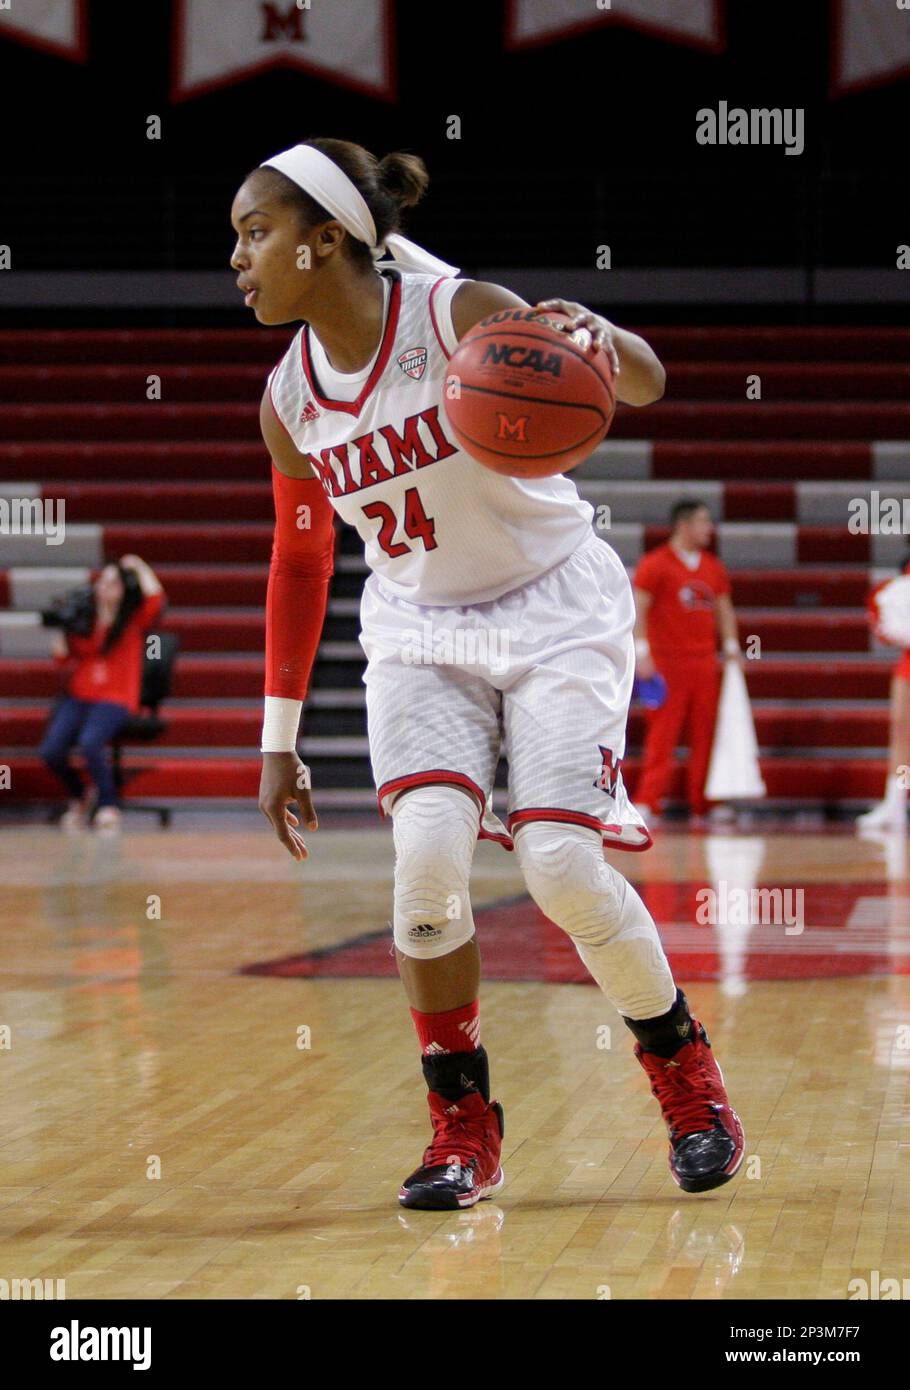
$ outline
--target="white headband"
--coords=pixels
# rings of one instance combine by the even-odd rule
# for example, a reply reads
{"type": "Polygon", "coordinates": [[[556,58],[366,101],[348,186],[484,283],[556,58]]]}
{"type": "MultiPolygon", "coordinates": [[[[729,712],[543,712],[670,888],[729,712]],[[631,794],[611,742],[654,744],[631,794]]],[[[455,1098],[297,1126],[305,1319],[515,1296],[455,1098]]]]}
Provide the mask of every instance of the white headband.
{"type": "Polygon", "coordinates": [[[442,261],[411,240],[397,233],[390,233],[382,244],[378,244],[375,222],[365,201],[356,186],[336,163],[316,148],[303,144],[299,144],[265,161],[259,166],[275,168],[300,187],[329,211],[354,238],[366,243],[376,261],[388,252],[402,270],[451,277],[459,274],[459,268],[442,261]]]}

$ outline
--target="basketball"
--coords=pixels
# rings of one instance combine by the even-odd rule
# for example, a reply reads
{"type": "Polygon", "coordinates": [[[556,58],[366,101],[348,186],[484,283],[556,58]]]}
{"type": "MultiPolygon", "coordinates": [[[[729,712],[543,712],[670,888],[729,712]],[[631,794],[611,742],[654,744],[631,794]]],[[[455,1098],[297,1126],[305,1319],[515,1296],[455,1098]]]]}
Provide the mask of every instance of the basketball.
{"type": "Polygon", "coordinates": [[[450,359],[444,402],[445,413],[461,447],[480,463],[497,472],[514,477],[546,477],[566,472],[580,464],[609,431],[615,407],[613,371],[606,353],[593,347],[588,330],[565,331],[570,318],[563,313],[536,314],[533,309],[506,309],[485,317],[466,334],[450,359]]]}

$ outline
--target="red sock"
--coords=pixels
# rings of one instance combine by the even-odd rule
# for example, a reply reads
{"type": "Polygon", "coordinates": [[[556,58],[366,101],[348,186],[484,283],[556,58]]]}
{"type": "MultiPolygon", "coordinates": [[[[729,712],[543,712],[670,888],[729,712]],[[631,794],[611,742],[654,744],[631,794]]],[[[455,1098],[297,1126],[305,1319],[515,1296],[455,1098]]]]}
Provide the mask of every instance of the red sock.
{"type": "Polygon", "coordinates": [[[479,1001],[475,1000],[471,1003],[452,1010],[436,1013],[423,1013],[411,1007],[410,1011],[420,1042],[422,1055],[474,1051],[480,1044],[479,1001]]]}

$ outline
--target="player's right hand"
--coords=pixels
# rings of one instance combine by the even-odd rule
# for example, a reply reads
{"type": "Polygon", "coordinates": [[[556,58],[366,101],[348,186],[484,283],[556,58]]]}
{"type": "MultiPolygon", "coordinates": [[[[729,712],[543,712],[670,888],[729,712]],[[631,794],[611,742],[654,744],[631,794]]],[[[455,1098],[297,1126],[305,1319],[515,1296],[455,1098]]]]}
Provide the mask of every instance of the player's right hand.
{"type": "Polygon", "coordinates": [[[271,823],[278,838],[296,860],[308,859],[308,850],[297,828],[301,820],[288,809],[289,803],[297,803],[307,830],[318,830],[318,822],[311,798],[309,769],[294,752],[264,753],[259,796],[259,808],[271,823]]]}

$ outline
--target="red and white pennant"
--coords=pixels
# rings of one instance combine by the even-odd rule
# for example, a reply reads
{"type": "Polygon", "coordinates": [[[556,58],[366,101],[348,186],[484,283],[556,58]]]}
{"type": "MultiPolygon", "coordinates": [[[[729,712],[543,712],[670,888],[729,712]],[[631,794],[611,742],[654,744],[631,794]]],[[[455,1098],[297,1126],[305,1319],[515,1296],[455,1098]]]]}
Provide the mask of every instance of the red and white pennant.
{"type": "Polygon", "coordinates": [[[833,32],[831,62],[831,93],[836,96],[892,81],[910,74],[910,8],[896,0],[833,0],[833,32]]]}
{"type": "MultiPolygon", "coordinates": [[[[392,0],[344,0],[344,4],[297,0],[174,0],[171,99],[181,100],[280,66],[296,67],[370,95],[391,99],[396,95],[392,0]]],[[[612,23],[718,52],[725,47],[724,0],[601,0],[558,0],[506,0],[505,43],[512,49],[551,42],[612,23]]],[[[831,56],[831,94],[836,96],[892,81],[910,73],[910,0],[831,0],[833,14],[831,56]]],[[[85,63],[87,58],[88,0],[12,0],[7,9],[0,4],[0,38],[26,43],[54,55],[85,63]]]]}
{"type": "Polygon", "coordinates": [[[8,9],[0,6],[0,39],[16,40],[58,56],[85,63],[87,57],[87,0],[13,0],[8,9]]]}
{"type": "Polygon", "coordinates": [[[171,98],[178,101],[277,67],[295,67],[371,95],[391,99],[394,95],[394,74],[391,0],[346,0],[341,4],[313,0],[312,5],[299,5],[293,0],[175,0],[171,98]]]}
{"type": "Polygon", "coordinates": [[[506,0],[506,47],[513,48],[545,43],[610,23],[631,27],[671,40],[719,51],[725,46],[724,13],[723,0],[612,0],[599,4],[592,0],[561,0],[555,5],[552,0],[506,0]]]}

